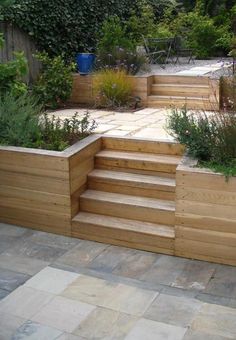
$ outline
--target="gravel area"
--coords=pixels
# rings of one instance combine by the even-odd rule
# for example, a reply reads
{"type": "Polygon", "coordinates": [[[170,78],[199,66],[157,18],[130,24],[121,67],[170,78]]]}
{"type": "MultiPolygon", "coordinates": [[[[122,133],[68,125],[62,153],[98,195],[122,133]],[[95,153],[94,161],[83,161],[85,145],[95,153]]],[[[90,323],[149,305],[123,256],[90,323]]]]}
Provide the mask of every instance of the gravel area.
{"type": "Polygon", "coordinates": [[[159,65],[151,65],[150,68],[149,72],[142,73],[142,75],[149,75],[153,74],[157,75],[174,74],[178,74],[178,72],[186,71],[197,67],[205,67],[209,66],[209,68],[214,65],[214,66],[219,65],[219,70],[215,71],[215,70],[208,73],[211,76],[218,78],[223,75],[227,75],[230,73],[229,68],[230,63],[231,65],[232,59],[230,58],[221,58],[206,60],[195,60],[189,64],[187,63],[187,59],[183,58],[181,58],[181,62],[177,64],[167,64],[164,68],[159,65]]]}

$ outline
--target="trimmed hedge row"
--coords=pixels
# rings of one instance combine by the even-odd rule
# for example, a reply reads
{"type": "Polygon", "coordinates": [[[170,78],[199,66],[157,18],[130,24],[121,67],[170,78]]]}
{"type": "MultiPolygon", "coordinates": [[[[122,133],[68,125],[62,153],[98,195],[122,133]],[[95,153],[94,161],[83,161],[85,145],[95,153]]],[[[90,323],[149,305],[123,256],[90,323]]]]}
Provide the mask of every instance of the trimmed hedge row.
{"type": "Polygon", "coordinates": [[[123,20],[127,19],[131,11],[137,8],[138,0],[50,0],[15,0],[14,5],[4,10],[4,18],[13,22],[31,35],[37,44],[39,49],[48,51],[50,56],[62,54],[69,58],[75,53],[79,51],[84,51],[96,45],[99,30],[103,21],[110,15],[116,14],[123,20]]]}

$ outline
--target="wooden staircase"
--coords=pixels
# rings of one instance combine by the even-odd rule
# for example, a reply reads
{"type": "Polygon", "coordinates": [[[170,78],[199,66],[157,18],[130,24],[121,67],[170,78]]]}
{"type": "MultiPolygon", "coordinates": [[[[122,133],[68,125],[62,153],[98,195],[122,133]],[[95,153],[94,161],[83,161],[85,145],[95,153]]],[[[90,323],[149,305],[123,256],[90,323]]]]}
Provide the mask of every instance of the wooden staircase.
{"type": "Polygon", "coordinates": [[[210,110],[219,110],[219,85],[217,81],[213,80],[206,76],[189,76],[167,75],[159,75],[153,77],[153,84],[151,85],[150,94],[148,97],[148,106],[156,108],[165,107],[176,107],[181,108],[185,106],[189,109],[210,110]]]}
{"type": "Polygon", "coordinates": [[[72,219],[72,236],[107,243],[168,254],[174,254],[174,244],[175,234],[174,230],[175,218],[175,170],[181,159],[182,149],[177,143],[143,142],[145,145],[141,148],[141,142],[127,141],[125,145],[121,138],[117,143],[105,143],[104,149],[95,155],[95,169],[88,174],[87,190],[79,197],[79,213],[72,219]]]}

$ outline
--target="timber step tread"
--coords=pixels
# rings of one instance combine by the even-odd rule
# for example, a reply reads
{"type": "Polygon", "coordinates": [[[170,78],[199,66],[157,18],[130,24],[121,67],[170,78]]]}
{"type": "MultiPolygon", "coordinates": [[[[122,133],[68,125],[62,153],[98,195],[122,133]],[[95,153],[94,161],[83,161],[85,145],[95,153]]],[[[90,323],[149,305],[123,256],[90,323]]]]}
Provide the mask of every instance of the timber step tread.
{"type": "Polygon", "coordinates": [[[95,158],[99,159],[100,158],[104,158],[117,160],[122,159],[132,161],[153,162],[167,164],[165,163],[176,165],[178,165],[181,159],[181,156],[171,155],[157,154],[138,152],[134,152],[107,150],[102,150],[96,154],[95,158]]]}
{"type": "Polygon", "coordinates": [[[208,89],[211,87],[209,85],[199,84],[180,84],[176,83],[168,84],[170,83],[163,84],[165,83],[161,84],[155,83],[151,85],[154,87],[158,87],[162,88],[164,85],[164,87],[173,88],[171,87],[176,88],[174,87],[183,88],[187,88],[187,89],[191,88],[208,89]]]}
{"type": "Polygon", "coordinates": [[[209,98],[207,97],[201,97],[185,96],[174,96],[168,95],[164,96],[160,95],[151,95],[147,97],[150,101],[161,100],[169,100],[174,99],[172,100],[186,101],[184,100],[193,101],[204,101],[209,102],[209,98]]]}
{"type": "Polygon", "coordinates": [[[126,195],[122,194],[106,192],[94,190],[87,190],[80,195],[80,200],[90,200],[99,202],[107,202],[116,204],[116,203],[132,207],[132,206],[137,207],[141,207],[145,208],[156,209],[169,212],[175,212],[175,203],[172,201],[146,197],[126,195]]]}
{"type": "Polygon", "coordinates": [[[101,182],[115,183],[120,185],[124,185],[128,187],[131,186],[144,187],[152,189],[163,190],[173,192],[175,192],[175,188],[176,184],[175,179],[157,176],[147,175],[132,173],[104,170],[96,169],[89,173],[88,178],[90,180],[101,182]]]}
{"type": "Polygon", "coordinates": [[[73,218],[72,223],[74,222],[76,227],[76,223],[81,223],[94,225],[109,228],[113,228],[119,230],[136,232],[137,233],[156,236],[173,239],[175,238],[175,234],[174,227],[169,226],[165,225],[157,224],[135,220],[131,220],[123,218],[113,217],[105,215],[96,214],[84,212],[80,212],[73,218]]]}

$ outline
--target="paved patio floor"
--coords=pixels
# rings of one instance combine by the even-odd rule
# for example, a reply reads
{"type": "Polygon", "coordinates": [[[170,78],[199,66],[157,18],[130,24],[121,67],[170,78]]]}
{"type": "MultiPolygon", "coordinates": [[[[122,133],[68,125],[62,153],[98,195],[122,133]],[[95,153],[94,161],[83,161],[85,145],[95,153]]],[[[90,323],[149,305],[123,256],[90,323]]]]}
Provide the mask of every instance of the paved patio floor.
{"type": "Polygon", "coordinates": [[[61,340],[103,339],[148,340],[217,340],[236,339],[236,267],[215,264],[157,254],[50,234],[4,224],[0,224],[0,339],[61,340]]]}
{"type": "MultiPolygon", "coordinates": [[[[166,119],[169,111],[165,109],[160,109],[147,108],[132,112],[120,112],[100,110],[88,110],[90,114],[90,120],[94,119],[97,123],[97,127],[94,132],[100,134],[118,136],[128,136],[149,138],[158,139],[170,139],[172,138],[167,132],[165,127],[166,123],[166,119]]],[[[70,109],[60,110],[50,113],[62,119],[70,118],[77,112],[80,118],[86,113],[86,109],[75,109],[70,109]]]]}

